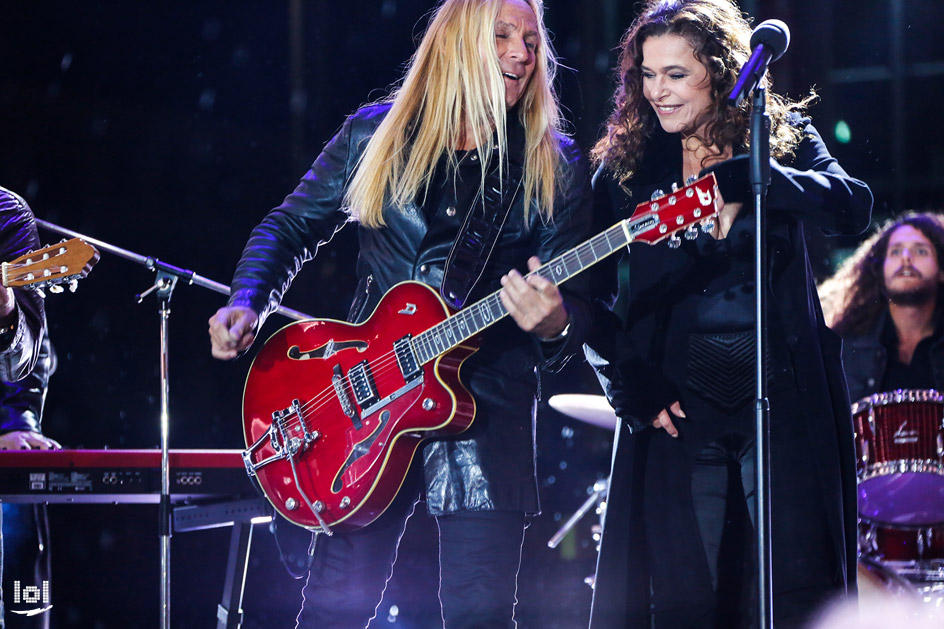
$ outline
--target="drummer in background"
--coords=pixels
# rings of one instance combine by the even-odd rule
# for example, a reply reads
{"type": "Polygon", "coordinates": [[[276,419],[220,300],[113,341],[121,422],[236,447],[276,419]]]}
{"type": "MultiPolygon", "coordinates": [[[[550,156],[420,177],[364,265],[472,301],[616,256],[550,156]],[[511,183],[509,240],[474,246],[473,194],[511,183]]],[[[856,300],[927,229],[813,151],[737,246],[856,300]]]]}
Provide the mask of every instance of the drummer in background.
{"type": "Polygon", "coordinates": [[[827,324],[843,337],[843,360],[851,401],[856,401],[874,393],[906,389],[944,389],[944,328],[941,323],[941,301],[944,297],[941,261],[944,257],[944,215],[910,212],[888,222],[860,246],[819,289],[827,324]]]}

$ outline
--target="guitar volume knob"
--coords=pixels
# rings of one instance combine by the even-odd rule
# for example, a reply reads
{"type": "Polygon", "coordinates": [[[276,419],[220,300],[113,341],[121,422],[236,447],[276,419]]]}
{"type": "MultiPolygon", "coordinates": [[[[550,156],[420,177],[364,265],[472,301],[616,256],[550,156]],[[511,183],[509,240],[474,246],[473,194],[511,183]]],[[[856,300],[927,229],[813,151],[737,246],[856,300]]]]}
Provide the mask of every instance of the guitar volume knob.
{"type": "Polygon", "coordinates": [[[296,509],[298,505],[296,500],[293,498],[290,498],[286,499],[285,504],[286,509],[291,511],[296,509]]]}
{"type": "Polygon", "coordinates": [[[427,411],[431,411],[435,409],[437,405],[433,399],[429,398],[425,398],[422,403],[422,408],[427,411]]]}

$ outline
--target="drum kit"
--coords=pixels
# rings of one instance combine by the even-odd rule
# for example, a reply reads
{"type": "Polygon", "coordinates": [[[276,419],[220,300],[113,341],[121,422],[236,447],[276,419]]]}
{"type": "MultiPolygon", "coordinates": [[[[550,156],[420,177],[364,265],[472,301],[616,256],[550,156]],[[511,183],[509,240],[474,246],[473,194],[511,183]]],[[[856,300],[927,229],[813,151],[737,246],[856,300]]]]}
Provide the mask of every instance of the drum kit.
{"type": "Polygon", "coordinates": [[[855,403],[852,409],[854,422],[857,462],[859,525],[859,581],[863,594],[873,589],[916,598],[936,608],[944,608],[944,396],[935,390],[898,390],[891,392],[874,394],[855,403]]]}
{"type": "MultiPolygon", "coordinates": [[[[944,610],[944,395],[934,390],[898,390],[873,395],[858,401],[852,407],[855,435],[859,521],[858,570],[860,596],[893,595],[907,598],[944,610]]],[[[591,425],[614,431],[617,421],[615,413],[603,396],[564,394],[551,397],[549,403],[554,410],[591,425]]],[[[600,516],[605,508],[606,483],[598,480],[588,499],[554,536],[548,544],[553,548],[593,505],[600,516]]],[[[598,540],[598,527],[594,526],[594,537],[598,540]]]]}

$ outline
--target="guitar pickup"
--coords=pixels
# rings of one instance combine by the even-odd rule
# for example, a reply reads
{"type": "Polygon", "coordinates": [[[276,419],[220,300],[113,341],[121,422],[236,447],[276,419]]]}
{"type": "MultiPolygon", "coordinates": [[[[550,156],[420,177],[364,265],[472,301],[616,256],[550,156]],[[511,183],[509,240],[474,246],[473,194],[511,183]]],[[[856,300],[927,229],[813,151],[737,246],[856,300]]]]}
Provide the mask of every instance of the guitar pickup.
{"type": "Polygon", "coordinates": [[[422,367],[416,357],[411,341],[411,335],[408,335],[398,340],[394,344],[394,350],[398,365],[403,376],[405,382],[409,382],[423,375],[422,367]]]}
{"type": "Polygon", "coordinates": [[[348,376],[354,396],[356,402],[362,409],[371,406],[379,400],[377,389],[366,359],[353,367],[348,371],[348,376]]]}

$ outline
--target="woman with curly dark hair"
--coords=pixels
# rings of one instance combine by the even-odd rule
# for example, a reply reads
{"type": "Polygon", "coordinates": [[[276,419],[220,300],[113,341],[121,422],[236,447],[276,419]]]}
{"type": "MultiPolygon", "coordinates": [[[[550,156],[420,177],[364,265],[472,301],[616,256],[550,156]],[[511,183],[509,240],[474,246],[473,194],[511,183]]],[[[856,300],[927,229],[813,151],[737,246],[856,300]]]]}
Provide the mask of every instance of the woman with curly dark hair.
{"type": "Polygon", "coordinates": [[[909,212],[887,222],[842,263],[834,275],[818,287],[827,324],[844,339],[843,360],[851,399],[855,401],[873,393],[907,389],[944,389],[944,333],[941,314],[944,303],[944,218],[941,214],[909,212]]]}
{"type": "MultiPolygon", "coordinates": [[[[754,221],[748,177],[750,102],[732,108],[725,101],[749,52],[750,26],[731,0],[650,0],[622,40],[615,109],[593,154],[599,167],[594,186],[601,220],[621,219],[656,192],[711,170],[718,177],[721,211],[710,234],[670,246],[641,247],[624,256],[616,312],[600,311],[587,353],[620,419],[593,605],[591,627],[739,627],[751,623],[757,597],[753,594],[754,436],[754,221]]],[[[768,91],[772,153],[767,222],[768,264],[768,396],[771,406],[772,523],[774,614],[777,628],[801,626],[826,598],[855,588],[855,471],[850,412],[841,369],[838,338],[824,325],[804,242],[806,228],[849,234],[860,233],[869,224],[872,195],[865,184],[846,175],[802,112],[811,99],[796,103],[768,91]]]]}

